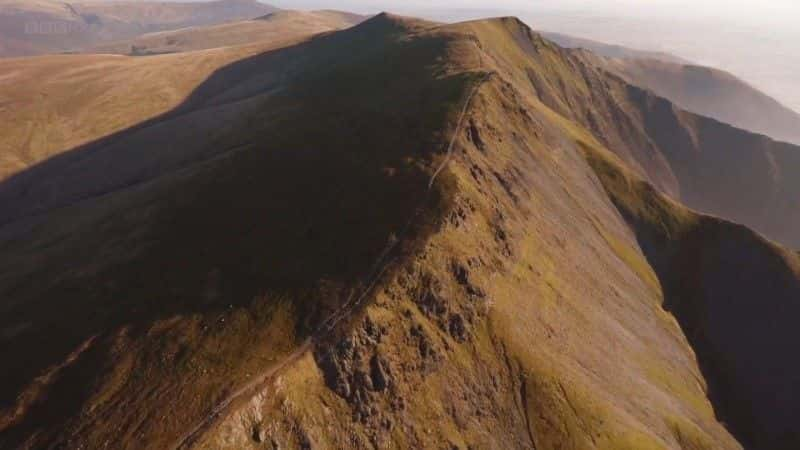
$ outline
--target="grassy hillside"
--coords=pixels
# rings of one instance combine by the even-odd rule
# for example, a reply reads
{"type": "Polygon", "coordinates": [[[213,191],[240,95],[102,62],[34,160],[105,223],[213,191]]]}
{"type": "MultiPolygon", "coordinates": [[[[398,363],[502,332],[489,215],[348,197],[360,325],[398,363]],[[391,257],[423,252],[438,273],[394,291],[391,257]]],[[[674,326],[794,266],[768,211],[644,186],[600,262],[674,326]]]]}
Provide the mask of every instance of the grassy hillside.
{"type": "Polygon", "coordinates": [[[364,16],[335,11],[326,11],[281,11],[251,20],[208,26],[189,27],[177,30],[145,34],[130,40],[103,44],[86,51],[93,53],[107,53],[147,55],[188,51],[255,43],[265,41],[289,41],[314,34],[347,28],[364,20],[364,16]]]}
{"type": "MultiPolygon", "coordinates": [[[[0,60],[0,118],[4,124],[0,126],[0,181],[31,166],[66,151],[159,117],[184,102],[191,93],[216,70],[238,60],[303,41],[316,33],[344,27],[357,17],[333,12],[300,13],[296,12],[282,12],[256,21],[208,27],[198,27],[144,36],[142,42],[136,41],[142,51],[173,52],[208,47],[208,50],[187,55],[165,55],[147,58],[135,58],[106,55],[64,55],[0,60]],[[228,45],[232,48],[215,49],[228,45]]],[[[238,110],[237,105],[229,105],[224,112],[209,116],[207,120],[224,121],[238,110]]],[[[109,47],[124,53],[131,51],[130,42],[109,47]]],[[[159,164],[155,159],[132,163],[159,164]]],[[[196,127],[203,121],[196,116],[196,127]]]]}
{"type": "Polygon", "coordinates": [[[784,106],[779,102],[729,73],[718,69],[695,65],[669,54],[636,50],[555,33],[545,32],[544,36],[563,47],[589,50],[599,56],[596,63],[634,85],[652,91],[688,111],[720,121],[751,132],[764,134],[776,140],[800,144],[800,114],[784,106]]]}
{"type": "MultiPolygon", "coordinates": [[[[137,448],[346,448],[739,449],[752,442],[766,448],[779,437],[791,445],[797,439],[785,419],[798,404],[790,389],[797,371],[764,348],[783,349],[798,338],[787,320],[774,320],[776,310],[793,312],[797,278],[796,257],[740,227],[690,213],[638,179],[645,176],[678,194],[683,179],[646,125],[653,113],[630,86],[536,35],[515,18],[442,25],[382,14],[354,27],[284,47],[246,55],[214,70],[176,105],[147,120],[25,168],[0,183],[0,333],[0,349],[8,368],[0,374],[0,448],[137,448]],[[763,306],[762,292],[775,292],[756,324],[761,339],[744,342],[742,318],[763,306]],[[781,399],[757,397],[765,385],[757,377],[780,365],[787,375],[769,377],[788,393],[781,399]],[[674,236],[677,257],[644,239],[651,228],[656,236],[674,236]],[[716,241],[683,239],[709,219],[716,241]],[[705,291],[727,276],[740,276],[737,290],[705,291]],[[748,280],[744,261],[763,263],[748,280]],[[749,401],[758,417],[742,419],[749,401]],[[685,260],[698,264],[697,270],[683,271],[685,260]]],[[[127,60],[171,61],[192,53],[127,60]]],[[[675,110],[685,123],[704,120],[675,110]]]]}
{"type": "MultiPolygon", "coordinates": [[[[452,71],[471,73],[489,71],[494,74],[481,85],[460,128],[447,127],[457,141],[445,172],[451,208],[435,210],[438,225],[424,246],[390,265],[364,309],[336,334],[320,342],[313,354],[286,369],[278,382],[229,412],[197,442],[198,448],[257,448],[265,443],[278,447],[501,448],[681,448],[685,440],[696,448],[739,448],[715,419],[690,349],[673,319],[661,309],[658,280],[638,250],[633,236],[597,184],[577,145],[568,145],[576,135],[587,136],[526,92],[515,90],[487,53],[488,44],[458,26],[435,27],[413,34],[412,42],[445,39],[442,57],[452,71]]],[[[514,22],[496,21],[486,25],[503,31],[514,22]]],[[[498,33],[492,45],[516,45],[498,33]]]]}
{"type": "Polygon", "coordinates": [[[0,0],[0,57],[14,57],[69,52],[73,52],[105,42],[127,39],[146,33],[195,26],[209,25],[254,18],[276,11],[276,8],[251,0],[223,0],[207,2],[101,2],[69,3],[47,0],[26,1],[16,0],[0,0]]]}
{"type": "MultiPolygon", "coordinates": [[[[185,102],[192,92],[218,69],[241,59],[297,43],[309,38],[305,35],[294,38],[271,40],[233,48],[145,58],[139,58],[108,55],[64,55],[0,60],[0,112],[3,124],[0,129],[0,179],[5,179],[27,168],[64,152],[157,118],[185,102]]],[[[219,115],[208,120],[225,120],[226,115],[219,115]]]]}
{"type": "MultiPolygon", "coordinates": [[[[245,60],[222,69],[194,91],[186,107],[242,94],[257,107],[211,136],[189,142],[193,160],[139,182],[103,187],[81,202],[3,226],[3,324],[3,354],[15,361],[13,369],[3,372],[3,444],[35,448],[56,443],[94,447],[111,438],[119,448],[165,448],[209,412],[219,400],[261,369],[291,352],[337,306],[367,283],[373,264],[395,234],[405,229],[404,249],[427,231],[426,213],[417,200],[429,195],[431,207],[444,212],[440,190],[426,194],[432,149],[439,149],[439,136],[471,81],[471,75],[441,73],[435,58],[443,42],[435,39],[400,46],[393,32],[379,23],[245,60]],[[304,55],[309,62],[292,67],[294,77],[279,78],[281,91],[263,96],[263,79],[273,79],[287,71],[286,60],[298,61],[304,55]],[[364,83],[359,74],[381,62],[372,83],[364,83]],[[421,217],[410,229],[405,226],[412,213],[421,217]],[[354,49],[349,58],[341,59],[341,48],[354,49]],[[167,410],[180,411],[180,415],[164,415],[167,410]]],[[[129,138],[133,150],[139,149],[135,135],[124,133],[111,139],[119,147],[76,150],[66,158],[76,158],[83,173],[103,173],[109,153],[123,148],[129,138]]],[[[163,126],[181,127],[182,109],[163,126]]],[[[119,174],[113,167],[102,182],[119,174]]]]}
{"type": "Polygon", "coordinates": [[[533,33],[523,23],[504,30],[506,40],[521,43],[511,48],[490,44],[496,32],[487,21],[461,25],[485,36],[487,53],[503,67],[519,90],[532,92],[551,109],[585,127],[629,166],[660,189],[695,209],[742,223],[792,248],[800,248],[800,218],[796,199],[800,197],[800,182],[790,174],[800,171],[800,147],[774,141],[764,136],[749,133],[710,119],[688,113],[668,101],[608,73],[595,57],[582,50],[565,50],[533,33]]]}
{"type": "Polygon", "coordinates": [[[797,336],[792,322],[800,311],[800,262],[798,255],[777,246],[745,227],[692,212],[666,198],[618,165],[609,155],[596,151],[589,151],[587,157],[613,201],[636,233],[639,244],[658,276],[664,289],[664,305],[678,320],[696,352],[710,389],[709,394],[716,406],[717,416],[729,426],[746,448],[787,449],[796,447],[800,441],[793,418],[798,413],[798,396],[795,388],[800,380],[800,367],[785,355],[792,353],[797,336]]]}

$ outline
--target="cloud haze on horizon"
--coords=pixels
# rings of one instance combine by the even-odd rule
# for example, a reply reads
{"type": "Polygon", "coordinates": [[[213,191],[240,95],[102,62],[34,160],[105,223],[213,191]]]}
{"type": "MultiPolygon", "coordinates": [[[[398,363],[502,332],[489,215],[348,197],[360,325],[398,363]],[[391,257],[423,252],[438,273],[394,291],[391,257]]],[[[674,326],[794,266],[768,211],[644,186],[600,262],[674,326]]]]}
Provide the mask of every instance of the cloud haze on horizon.
{"type": "Polygon", "coordinates": [[[558,32],[634,48],[668,52],[697,63],[727,70],[800,113],[800,21],[800,0],[665,0],[407,0],[402,2],[386,0],[265,0],[277,6],[287,8],[329,8],[371,13],[387,10],[393,12],[445,21],[504,15],[517,15],[536,29],[558,32]]]}
{"type": "Polygon", "coordinates": [[[290,8],[332,8],[358,10],[366,12],[374,12],[387,9],[418,10],[451,9],[481,9],[514,10],[522,12],[528,12],[540,9],[560,9],[564,10],[577,9],[596,12],[610,12],[626,15],[636,15],[668,12],[686,16],[705,14],[723,17],[737,17],[750,20],[786,20],[800,18],[800,16],[786,17],[795,14],[800,15],[800,2],[793,0],[764,0],[757,2],[749,0],[568,0],[406,0],[402,2],[387,0],[274,0],[275,5],[290,8]]]}

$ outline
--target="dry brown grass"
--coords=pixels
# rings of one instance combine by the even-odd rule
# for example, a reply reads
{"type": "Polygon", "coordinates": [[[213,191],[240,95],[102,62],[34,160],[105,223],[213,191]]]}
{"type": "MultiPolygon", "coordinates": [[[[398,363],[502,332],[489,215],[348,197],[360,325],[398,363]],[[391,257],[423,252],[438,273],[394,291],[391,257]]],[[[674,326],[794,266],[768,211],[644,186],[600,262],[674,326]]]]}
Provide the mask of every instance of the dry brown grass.
{"type": "MultiPolygon", "coordinates": [[[[715,420],[710,405],[697,381],[700,376],[691,351],[674,320],[661,309],[660,289],[654,289],[653,275],[630,232],[598,187],[577,143],[587,138],[523,90],[510,89],[505,73],[501,73],[483,88],[468,116],[471,130],[459,135],[456,156],[445,173],[454,183],[452,212],[441,217],[441,227],[411,261],[397,267],[371,304],[336,343],[318,349],[316,364],[301,364],[289,370],[281,381],[208,433],[200,448],[257,448],[252,430],[264,430],[268,441],[283,446],[409,447],[548,448],[681,448],[672,420],[676,414],[698,429],[697,435],[724,449],[738,446],[715,420]],[[393,381],[385,392],[359,386],[374,357],[387,361],[393,381]],[[450,324],[463,319],[467,338],[450,324]],[[341,379],[350,384],[349,390],[340,390],[341,379]],[[377,338],[371,333],[374,329],[387,330],[377,338]]],[[[480,59],[470,38],[460,39],[458,27],[445,27],[429,33],[457,36],[448,48],[452,66],[470,71],[480,59]]],[[[510,46],[501,34],[482,35],[481,45],[489,47],[488,36],[510,46]]],[[[506,33],[503,22],[484,24],[506,33]]],[[[483,70],[499,69],[487,59],[483,70]]]]}
{"type": "MultiPolygon", "coordinates": [[[[418,211],[419,199],[426,196],[432,154],[471,77],[461,74],[434,74],[443,40],[431,39],[401,44],[399,30],[380,25],[313,40],[295,48],[256,56],[218,71],[191,98],[190,105],[233,95],[249,86],[256,92],[250,100],[258,105],[207,140],[197,136],[191,149],[213,146],[220,154],[128,188],[118,190],[29,219],[40,224],[22,232],[14,223],[4,228],[7,233],[23,232],[25,238],[4,240],[3,267],[17,267],[3,279],[4,289],[16,292],[12,301],[4,305],[4,331],[22,323],[27,326],[3,340],[3,353],[16,352],[17,369],[4,373],[3,412],[4,443],[32,447],[54,442],[94,447],[113,439],[120,448],[164,448],[209,413],[220,399],[294,346],[365,281],[378,254],[415,212],[421,218],[409,228],[404,247],[428,232],[428,211],[418,211]],[[285,71],[285,57],[306,54],[310,64],[294,68],[295,74],[277,95],[261,96],[262,80],[285,71]],[[388,56],[391,60],[367,83],[359,75],[388,56]],[[57,365],[89,338],[92,343],[61,370],[57,365]],[[38,350],[34,358],[20,358],[32,347],[13,345],[25,341],[38,350]],[[335,59],[341,63],[320,72],[318,62],[335,59]],[[41,306],[53,302],[70,305],[68,312],[41,306]],[[33,381],[36,374],[53,372],[43,383],[33,381]],[[354,50],[346,60],[339,57],[342,46],[354,50]],[[41,348],[38,343],[51,339],[58,343],[41,348]],[[163,416],[170,410],[181,410],[181,416],[163,416]]],[[[75,150],[85,171],[105,149],[94,151],[75,150]]],[[[442,196],[434,191],[426,208],[444,208],[442,196]]],[[[115,145],[126,145],[130,136],[123,132],[115,145]]]]}
{"type": "Polygon", "coordinates": [[[232,48],[194,52],[190,54],[141,58],[107,55],[64,55],[0,60],[0,137],[0,179],[4,179],[46,159],[87,143],[126,129],[167,112],[184,102],[195,89],[218,69],[241,59],[293,44],[305,38],[297,37],[286,40],[270,41],[232,48]]]}
{"type": "Polygon", "coordinates": [[[204,2],[74,2],[66,3],[50,0],[19,1],[15,0],[1,0],[0,5],[0,58],[72,52],[80,51],[100,44],[127,39],[150,32],[217,24],[255,18],[276,11],[274,7],[252,0],[227,0],[204,2]]]}
{"type": "MultiPolygon", "coordinates": [[[[747,448],[793,448],[800,440],[790,418],[797,407],[798,399],[793,387],[797,381],[798,365],[784,357],[791,350],[795,336],[794,318],[798,310],[797,299],[800,293],[800,262],[796,254],[780,247],[743,226],[693,212],[669,199],[629,172],[606,151],[586,148],[587,159],[598,175],[610,197],[636,233],[639,244],[663,285],[665,308],[675,314],[695,351],[709,387],[709,397],[714,403],[717,415],[747,448]]],[[[706,448],[711,445],[707,439],[696,435],[693,427],[676,418],[674,426],[684,448],[706,448]]]]}
{"type": "Polygon", "coordinates": [[[145,55],[191,51],[264,42],[288,42],[319,33],[345,29],[362,21],[367,17],[342,12],[321,10],[323,11],[281,11],[256,19],[209,26],[190,27],[176,30],[145,34],[129,40],[107,43],[91,48],[86,52],[99,53],[131,54],[134,50],[137,55],[145,55]]]}
{"type": "MultiPolygon", "coordinates": [[[[16,220],[0,228],[1,274],[3,351],[12,366],[2,381],[2,445],[25,448],[62,444],[68,447],[166,448],[205,419],[222,400],[313,336],[313,354],[298,358],[249,401],[238,401],[200,435],[196,448],[322,447],[341,448],[398,448],[737,449],[741,447],[716,417],[703,375],[716,390],[713,354],[692,327],[715,331],[703,316],[675,301],[675,286],[703,287],[702,281],[662,264],[642,238],[643,229],[667,243],[680,242],[700,226],[723,249],[741,242],[770,258],[762,270],[795,282],[797,259],[745,229],[703,219],[671,201],[640,179],[650,165],[634,163],[647,152],[631,143],[612,154],[606,145],[640,133],[640,121],[613,130],[613,97],[626,89],[534,34],[513,18],[444,26],[383,15],[354,28],[236,61],[216,71],[155,127],[178,135],[180,145],[149,128],[129,131],[32,168],[8,185],[38,201],[18,206],[16,220]],[[188,119],[218,117],[226,104],[238,105],[213,134],[192,137],[179,134],[188,119]],[[329,334],[316,334],[319,324],[354,295],[366,300],[329,334]],[[133,164],[167,149],[186,158],[150,167],[133,164]],[[431,189],[427,188],[453,135],[455,151],[431,189]],[[123,157],[144,174],[108,169],[107,159],[123,157]],[[462,104],[483,79],[462,127],[456,123],[462,104]],[[65,192],[42,189],[34,181],[47,172],[65,192]],[[107,175],[70,192],[83,173],[107,175]],[[144,138],[160,143],[152,153],[140,149],[144,138]]],[[[744,287],[777,286],[778,300],[794,291],[760,276],[744,287]]],[[[740,314],[756,301],[758,292],[742,289],[740,314]]],[[[715,284],[727,274],[699,265],[715,284]]],[[[678,247],[692,258],[703,239],[678,247]]],[[[706,264],[734,254],[709,252],[706,264]]],[[[151,58],[169,62],[194,53],[151,58]]]]}

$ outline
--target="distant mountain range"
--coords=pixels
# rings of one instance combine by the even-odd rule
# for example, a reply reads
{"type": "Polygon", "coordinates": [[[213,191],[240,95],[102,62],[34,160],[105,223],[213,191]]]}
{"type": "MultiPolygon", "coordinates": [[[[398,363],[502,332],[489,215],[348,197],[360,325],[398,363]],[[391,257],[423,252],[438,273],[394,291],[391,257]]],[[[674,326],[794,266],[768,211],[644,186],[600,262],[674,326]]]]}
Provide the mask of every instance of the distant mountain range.
{"type": "Polygon", "coordinates": [[[276,8],[251,0],[222,0],[207,2],[111,2],[71,3],[52,0],[0,0],[0,57],[20,56],[77,51],[99,43],[131,38],[146,33],[195,26],[217,24],[231,21],[254,18],[277,11],[276,8]]]}
{"type": "MultiPolygon", "coordinates": [[[[295,11],[278,12],[277,8],[251,0],[222,0],[210,2],[183,3],[125,2],[65,3],[53,0],[0,0],[0,57],[72,52],[129,54],[139,56],[245,44],[265,39],[295,39],[310,32],[319,32],[342,28],[365,20],[363,16],[334,11],[299,12],[295,11]]],[[[800,143],[800,115],[732,75],[717,69],[699,66],[670,54],[637,50],[547,31],[543,36],[567,48],[586,48],[605,60],[597,62],[635,85],[651,90],[690,111],[787,142],[800,143]]]]}
{"type": "Polygon", "coordinates": [[[751,131],[763,134],[782,141],[800,144],[800,114],[792,110],[731,74],[718,69],[696,65],[669,54],[643,51],[576,38],[556,33],[544,33],[546,37],[567,48],[584,48],[601,57],[599,64],[604,65],[606,69],[624,78],[635,85],[648,89],[690,111],[751,131]]]}
{"type": "MultiPolygon", "coordinates": [[[[800,148],[683,108],[677,97],[720,114],[753,89],[714,71],[631,50],[564,48],[512,17],[443,24],[383,13],[366,19],[347,13],[278,11],[232,22],[82,42],[76,53],[0,59],[0,422],[0,449],[185,449],[334,448],[788,450],[800,448],[797,344],[800,340],[800,148]]],[[[207,19],[157,8],[161,24],[207,19]]],[[[130,24],[150,15],[119,6],[130,24]]],[[[774,104],[754,102],[766,115],[774,104]]]]}
{"type": "Polygon", "coordinates": [[[86,53],[112,53],[140,55],[189,51],[262,42],[266,40],[273,41],[283,40],[288,41],[313,34],[346,28],[365,20],[365,16],[336,11],[278,11],[251,20],[231,22],[218,25],[188,27],[175,30],[143,34],[132,39],[103,44],[85,50],[86,53]]]}
{"type": "Polygon", "coordinates": [[[560,33],[552,32],[540,32],[543,36],[563,47],[568,48],[581,48],[589,50],[600,56],[611,58],[656,60],[666,62],[680,64],[690,64],[690,62],[677,56],[668,53],[635,49],[619,45],[614,45],[583,38],[576,37],[560,33]]]}

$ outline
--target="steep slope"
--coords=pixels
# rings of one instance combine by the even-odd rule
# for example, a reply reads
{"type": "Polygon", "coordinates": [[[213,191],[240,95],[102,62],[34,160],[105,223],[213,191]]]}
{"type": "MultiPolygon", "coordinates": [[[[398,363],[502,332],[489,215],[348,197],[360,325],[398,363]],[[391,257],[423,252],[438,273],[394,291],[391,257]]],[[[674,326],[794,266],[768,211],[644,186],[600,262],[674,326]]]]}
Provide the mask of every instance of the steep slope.
{"type": "MultiPolygon", "coordinates": [[[[800,212],[797,200],[800,196],[800,179],[791,175],[800,169],[800,148],[740,130],[713,120],[686,112],[668,101],[612,75],[596,63],[596,56],[584,50],[565,50],[531,32],[528,27],[520,23],[514,31],[504,30],[506,37],[522,43],[511,49],[494,46],[487,49],[521,89],[532,89],[541,101],[560,114],[585,126],[624,161],[659,188],[692,208],[742,223],[792,248],[800,248],[800,212]]],[[[477,22],[471,28],[476,34],[484,33],[488,42],[499,32],[484,22],[477,22]]]]}
{"type": "Polygon", "coordinates": [[[105,2],[69,3],[47,0],[0,0],[0,57],[8,57],[70,52],[105,42],[129,38],[151,32],[195,26],[215,24],[258,17],[276,11],[276,8],[250,0],[221,0],[209,2],[105,2]]]}
{"type": "Polygon", "coordinates": [[[210,26],[191,27],[178,30],[144,34],[128,41],[105,44],[89,49],[90,53],[149,54],[170,53],[246,44],[264,41],[286,41],[314,34],[347,28],[365,20],[365,16],[336,11],[280,11],[256,19],[210,26]]]}
{"type": "Polygon", "coordinates": [[[800,166],[800,154],[797,146],[776,142],[764,136],[752,134],[715,121],[686,113],[667,101],[635,89],[630,98],[640,105],[644,121],[644,129],[663,150],[681,184],[680,200],[693,208],[745,224],[773,239],[795,249],[800,248],[798,200],[800,196],[800,180],[794,176],[800,166]]]}
{"type": "MultiPolygon", "coordinates": [[[[5,179],[27,168],[73,148],[95,141],[149,120],[153,120],[182,104],[198,86],[217,70],[236,61],[306,40],[308,34],[294,38],[266,39],[254,44],[223,49],[146,58],[137,58],[107,55],[62,55],[0,60],[0,122],[0,180],[5,179]]],[[[230,114],[211,115],[203,121],[202,114],[192,120],[198,121],[195,127],[213,120],[220,126],[230,114]]],[[[235,105],[228,109],[235,113],[235,105]]],[[[151,159],[142,163],[156,163],[151,159]]],[[[195,139],[203,137],[192,133],[195,139]]]]}
{"type": "MultiPolygon", "coordinates": [[[[8,365],[0,384],[0,447],[132,448],[387,448],[741,449],[720,419],[733,418],[762,386],[755,381],[745,398],[728,394],[764,369],[747,366],[748,357],[777,364],[763,352],[798,340],[790,315],[774,315],[771,331],[742,351],[715,361],[717,346],[741,343],[730,331],[740,313],[711,324],[675,299],[674,264],[657,264],[631,212],[670,203],[651,188],[629,200],[615,189],[613,171],[591,157],[616,151],[639,173],[671,167],[634,119],[619,127],[596,111],[646,115],[625,85],[535,35],[515,18],[442,26],[383,14],[352,28],[240,60],[214,72],[180,106],[150,121],[31,167],[0,184],[5,224],[0,227],[0,351],[8,365]],[[235,104],[235,112],[208,136],[168,138],[200,114],[220,117],[218,109],[235,104]],[[182,156],[166,166],[142,163],[172,151],[182,156]],[[111,163],[121,158],[142,169],[132,170],[111,163]],[[684,330],[707,329],[707,340],[684,330]]],[[[719,234],[720,243],[765,254],[781,283],[760,272],[729,297],[742,311],[760,307],[758,293],[771,289],[790,313],[798,278],[796,258],[749,232],[719,234]]],[[[767,413],[732,430],[738,437],[773,443],[782,426],[767,413]]],[[[789,390],[778,404],[766,398],[758,407],[797,408],[797,396],[789,390]]],[[[702,268],[716,287],[718,276],[712,252],[702,268]]],[[[693,222],[693,214],[675,206],[675,221],[693,222]]],[[[785,377],[770,376],[782,385],[798,372],[787,362],[785,377]]],[[[718,298],[706,292],[698,299],[718,309],[718,298]]],[[[798,437],[789,430],[782,440],[791,449],[798,437]]],[[[626,184],[638,176],[624,171],[626,184]]]]}
{"type": "Polygon", "coordinates": [[[800,382],[800,366],[795,359],[785,357],[795,351],[796,334],[786,322],[800,314],[800,259],[797,254],[778,247],[745,227],[691,212],[658,194],[652,187],[630,175],[606,155],[595,151],[587,155],[615,204],[636,232],[638,241],[664,287],[665,307],[676,315],[697,354],[710,388],[709,394],[717,406],[718,416],[733,429],[746,448],[780,449],[797,447],[800,438],[794,419],[800,411],[796,389],[800,382]],[[758,299],[748,303],[743,298],[758,299]]]}
{"type": "MultiPolygon", "coordinates": [[[[671,412],[646,385],[693,405],[695,413],[702,411],[702,378],[680,372],[691,367],[659,366],[665,361],[680,361],[680,337],[667,345],[670,323],[658,306],[665,299],[702,353],[702,363],[713,382],[712,395],[724,420],[734,419],[737,435],[754,448],[793,448],[799,438],[790,425],[799,401],[791,389],[798,369],[782,360],[797,337],[789,318],[797,308],[798,259],[739,226],[704,217],[706,235],[716,238],[697,247],[680,241],[674,245],[690,256],[702,252],[701,275],[709,277],[708,289],[693,297],[717,318],[712,326],[702,314],[687,314],[675,291],[692,271],[671,265],[652,273],[646,258],[659,258],[649,247],[644,254],[597,192],[597,179],[580,161],[585,148],[592,166],[613,194],[614,173],[626,173],[624,181],[638,186],[634,196],[611,196],[626,218],[635,207],[667,210],[659,220],[689,227],[701,217],[677,207],[623,169],[598,163],[592,155],[609,153],[585,132],[557,117],[500,70],[479,90],[449,166],[457,181],[457,209],[424,249],[417,264],[395,276],[335,348],[318,351],[314,359],[299,362],[275,384],[229,415],[202,443],[201,448],[255,448],[264,441],[274,446],[347,446],[553,448],[737,448],[709,416],[671,412]],[[761,317],[773,319],[753,325],[764,341],[744,342],[742,319],[755,308],[761,317]],[[744,267],[758,268],[759,273],[717,296],[712,292],[731,276],[739,276],[744,267]],[[774,380],[786,397],[761,396],[759,380],[774,380]],[[630,355],[639,344],[647,355],[667,350],[669,357],[641,360],[630,355]],[[739,421],[752,401],[762,415],[760,420],[739,421]],[[774,296],[762,312],[760,298],[763,294],[774,296]],[[726,299],[741,305],[736,311],[723,307],[726,299]],[[772,375],[775,365],[785,368],[784,375],[772,375]],[[741,244],[743,253],[726,253],[741,244]],[[697,330],[708,330],[708,338],[699,337],[697,330]],[[624,398],[635,398],[636,405],[625,404],[624,398]],[[653,413],[641,416],[643,404],[653,413]],[[750,365],[755,357],[766,365],[750,365]],[[792,312],[784,317],[775,309],[792,312]]],[[[472,38],[483,48],[511,47],[522,43],[484,30],[472,38]]],[[[515,33],[515,20],[462,24],[515,33]]],[[[478,53],[478,61],[490,68],[489,55],[478,53]]],[[[631,220],[638,239],[641,228],[631,220]]]]}
{"type": "Polygon", "coordinates": [[[554,33],[543,33],[544,36],[563,47],[587,49],[601,57],[597,59],[597,64],[639,87],[650,90],[691,112],[712,118],[745,130],[766,135],[776,140],[800,144],[800,114],[784,106],[776,100],[729,73],[718,69],[691,64],[668,54],[640,51],[554,33]]]}
{"type": "Polygon", "coordinates": [[[713,68],[648,60],[616,60],[609,63],[608,67],[631,83],[650,90],[689,111],[712,118],[739,128],[766,135],[776,140],[800,144],[800,115],[745,82],[726,72],[713,68]]]}
{"type": "MultiPolygon", "coordinates": [[[[222,69],[199,87],[174,117],[166,116],[159,126],[175,129],[185,126],[193,111],[229,104],[249,104],[251,112],[217,130],[217,134],[190,141],[181,150],[195,156],[171,171],[160,167],[148,178],[107,187],[119,167],[106,162],[123,147],[135,152],[130,162],[160,157],[166,146],[137,146],[135,132],[111,137],[120,147],[96,147],[71,153],[84,174],[100,174],[89,199],[2,227],[3,354],[10,364],[3,372],[2,446],[38,448],[52,444],[97,447],[109,439],[118,448],[165,448],[206,415],[218,401],[261,370],[291,353],[349,295],[358,293],[392,234],[405,230],[402,248],[414,247],[408,233],[424,234],[428,213],[417,202],[426,195],[432,148],[439,148],[439,134],[471,80],[470,74],[436,74],[441,39],[433,39],[402,45],[395,36],[406,26],[374,23],[349,32],[319,38],[293,48],[261,54],[222,69]],[[360,74],[372,69],[375,81],[365,83],[360,74]],[[405,226],[415,213],[421,218],[410,227],[405,226]],[[342,49],[354,50],[343,59],[342,49]],[[181,411],[165,418],[165,411],[181,411]]],[[[440,212],[438,188],[426,206],[440,212]]]]}
{"type": "MultiPolygon", "coordinates": [[[[342,15],[337,12],[296,13],[286,11],[255,21],[234,23],[229,25],[189,28],[176,32],[176,41],[169,37],[162,41],[168,48],[141,46],[144,51],[180,51],[198,47],[220,47],[228,44],[241,43],[233,48],[197,52],[190,55],[166,55],[155,58],[126,58],[102,55],[64,55],[0,60],[0,123],[0,181],[10,176],[60,153],[157,117],[178,106],[196,87],[216,70],[235,61],[257,54],[298,43],[318,32],[347,27],[345,21],[357,20],[357,16],[342,15]]],[[[165,34],[148,35],[159,45],[165,34]]],[[[126,43],[119,47],[120,52],[130,52],[130,45],[126,43]]],[[[207,120],[225,120],[222,115],[207,120]]]]}

